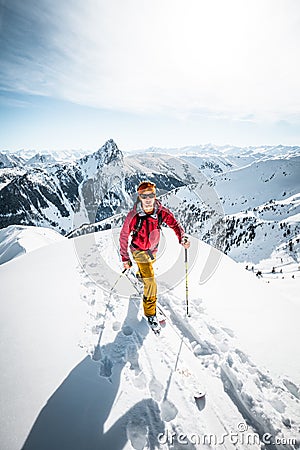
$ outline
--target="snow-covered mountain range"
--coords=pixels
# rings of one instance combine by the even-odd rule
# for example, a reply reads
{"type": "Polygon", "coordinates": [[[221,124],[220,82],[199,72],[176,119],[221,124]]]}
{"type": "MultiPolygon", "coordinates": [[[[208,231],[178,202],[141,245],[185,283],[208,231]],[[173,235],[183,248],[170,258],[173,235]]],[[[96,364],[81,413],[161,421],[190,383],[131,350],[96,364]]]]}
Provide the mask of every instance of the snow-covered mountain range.
{"type": "MultiPolygon", "coordinates": [[[[38,156],[31,159],[25,164],[21,163],[11,168],[11,163],[0,170],[0,226],[5,227],[12,224],[49,226],[64,234],[79,226],[83,223],[89,223],[101,220],[113,215],[119,207],[124,208],[133,203],[131,198],[139,178],[147,176],[146,170],[138,159],[124,161],[123,155],[114,142],[110,140],[96,152],[69,163],[49,163],[48,159],[44,163],[38,156]]],[[[183,184],[179,174],[169,172],[174,170],[171,166],[169,171],[162,168],[155,169],[152,178],[159,179],[159,187],[167,190],[183,184]]],[[[153,159],[149,157],[149,164],[153,166],[153,159]]]]}
{"type": "Polygon", "coordinates": [[[140,179],[151,179],[157,184],[158,194],[166,205],[174,210],[187,232],[218,248],[249,267],[269,273],[275,268],[278,273],[285,268],[295,267],[299,262],[299,239],[300,147],[269,146],[240,148],[227,146],[219,147],[210,145],[168,149],[153,148],[124,155],[113,140],[109,140],[98,151],[67,162],[59,162],[56,155],[49,154],[27,155],[19,152],[16,156],[7,152],[0,155],[0,224],[2,228],[14,224],[51,227],[62,234],[73,236],[95,230],[119,226],[136,198],[136,187],[140,179]]]}
{"type": "Polygon", "coordinates": [[[300,362],[298,353],[299,287],[300,151],[299,147],[249,148],[245,149],[204,147],[164,150],[160,149],[124,154],[111,139],[96,152],[61,162],[53,155],[0,154],[0,348],[1,352],[0,441],[4,450],[78,450],[99,448],[117,450],[219,448],[225,450],[295,450],[299,448],[300,414],[300,362]],[[122,268],[119,253],[119,234],[125,215],[136,199],[136,186],[143,177],[156,182],[159,199],[179,218],[191,240],[188,258],[189,318],[185,312],[186,279],[183,250],[171,229],[163,227],[155,272],[158,285],[159,303],[168,318],[159,338],[152,333],[142,313],[140,287],[133,285],[135,268],[130,276],[120,276],[122,268]],[[204,398],[195,399],[195,391],[207,392],[204,398]]]}

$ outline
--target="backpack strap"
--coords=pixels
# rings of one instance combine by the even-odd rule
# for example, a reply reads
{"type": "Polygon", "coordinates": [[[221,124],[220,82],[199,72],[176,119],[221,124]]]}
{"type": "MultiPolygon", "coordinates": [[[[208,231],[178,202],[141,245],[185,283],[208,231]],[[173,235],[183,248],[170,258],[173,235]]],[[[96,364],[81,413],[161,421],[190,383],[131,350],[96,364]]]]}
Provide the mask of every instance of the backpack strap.
{"type": "MultiPolygon", "coordinates": [[[[132,234],[133,237],[136,237],[138,233],[142,227],[144,219],[145,220],[147,220],[147,216],[138,216],[138,218],[132,234]]],[[[163,221],[162,217],[162,213],[163,212],[159,211],[158,216],[158,224],[157,229],[161,230],[161,226],[163,221]]]]}
{"type": "Polygon", "coordinates": [[[146,217],[147,216],[139,216],[138,214],[138,218],[136,224],[132,233],[132,236],[135,237],[136,237],[138,233],[142,227],[143,222],[146,217]]]}
{"type": "Polygon", "coordinates": [[[158,227],[157,227],[160,231],[161,227],[163,220],[162,215],[162,211],[159,211],[158,216],[158,227]]]}

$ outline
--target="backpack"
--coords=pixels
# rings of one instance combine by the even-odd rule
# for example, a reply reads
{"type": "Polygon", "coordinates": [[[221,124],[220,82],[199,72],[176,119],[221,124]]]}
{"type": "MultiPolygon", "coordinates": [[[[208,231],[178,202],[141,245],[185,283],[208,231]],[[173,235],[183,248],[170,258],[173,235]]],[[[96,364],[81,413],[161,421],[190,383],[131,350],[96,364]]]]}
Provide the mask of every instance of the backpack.
{"type": "MultiPolygon", "coordinates": [[[[147,220],[147,216],[138,216],[138,220],[137,221],[134,229],[131,236],[136,237],[138,233],[142,227],[144,219],[145,220],[147,220]]],[[[157,229],[161,230],[162,221],[163,223],[162,217],[162,213],[160,210],[157,215],[158,217],[158,224],[157,229]]]]}

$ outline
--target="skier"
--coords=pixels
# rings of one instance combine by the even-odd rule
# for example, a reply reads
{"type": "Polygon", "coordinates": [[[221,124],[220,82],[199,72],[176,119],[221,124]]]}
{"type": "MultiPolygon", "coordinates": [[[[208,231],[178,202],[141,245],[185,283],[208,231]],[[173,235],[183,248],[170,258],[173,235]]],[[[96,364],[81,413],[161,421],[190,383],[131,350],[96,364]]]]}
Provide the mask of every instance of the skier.
{"type": "Polygon", "coordinates": [[[185,235],[183,229],[170,210],[163,206],[160,201],[156,199],[156,185],[150,181],[142,181],[139,185],[137,190],[138,194],[137,200],[133,208],[128,214],[124,222],[120,235],[120,252],[123,264],[125,269],[129,269],[132,265],[128,250],[128,246],[129,236],[131,235],[130,249],[133,258],[138,266],[137,278],[144,283],[143,303],[144,313],[148,320],[150,327],[155,331],[159,331],[160,327],[156,314],[157,286],[154,275],[153,264],[155,262],[160,236],[160,227],[163,222],[173,229],[177,236],[180,244],[186,249],[190,247],[190,243],[185,235]]]}

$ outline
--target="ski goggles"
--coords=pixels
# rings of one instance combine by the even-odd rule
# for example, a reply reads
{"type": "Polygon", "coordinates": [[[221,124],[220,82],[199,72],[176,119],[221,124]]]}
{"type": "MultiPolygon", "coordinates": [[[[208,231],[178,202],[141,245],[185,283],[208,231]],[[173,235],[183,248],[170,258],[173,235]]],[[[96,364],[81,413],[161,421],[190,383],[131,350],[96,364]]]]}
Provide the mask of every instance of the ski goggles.
{"type": "Polygon", "coordinates": [[[155,198],[156,194],[154,193],[150,193],[148,194],[139,194],[140,198],[142,199],[151,198],[151,199],[155,198]]]}

